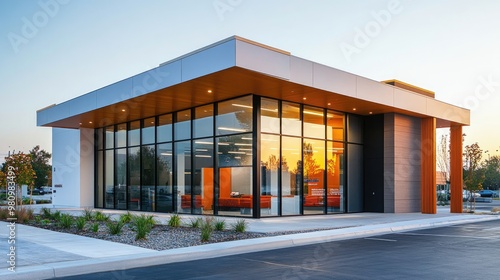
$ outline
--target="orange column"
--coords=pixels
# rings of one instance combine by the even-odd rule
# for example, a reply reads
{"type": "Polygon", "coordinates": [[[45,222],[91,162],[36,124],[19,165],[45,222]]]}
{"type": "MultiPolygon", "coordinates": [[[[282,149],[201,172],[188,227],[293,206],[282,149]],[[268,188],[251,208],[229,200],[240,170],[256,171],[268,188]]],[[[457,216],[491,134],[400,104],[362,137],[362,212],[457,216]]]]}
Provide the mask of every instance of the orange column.
{"type": "Polygon", "coordinates": [[[426,118],[421,120],[421,211],[425,214],[436,214],[437,210],[436,180],[436,118],[426,118]]]}
{"type": "Polygon", "coordinates": [[[456,126],[452,125],[450,129],[450,184],[451,198],[450,213],[462,213],[463,206],[462,195],[463,184],[463,180],[462,147],[462,126],[456,126]]]}

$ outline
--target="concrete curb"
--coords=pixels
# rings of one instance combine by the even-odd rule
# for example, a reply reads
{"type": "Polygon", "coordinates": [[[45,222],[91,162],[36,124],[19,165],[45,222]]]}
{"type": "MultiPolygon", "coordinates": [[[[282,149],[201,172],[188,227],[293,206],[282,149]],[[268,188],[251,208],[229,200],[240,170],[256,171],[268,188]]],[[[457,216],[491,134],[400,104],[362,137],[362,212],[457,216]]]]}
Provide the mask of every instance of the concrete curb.
{"type": "Polygon", "coordinates": [[[390,223],[345,228],[339,229],[269,237],[242,240],[211,244],[133,255],[129,255],[106,258],[95,258],[83,260],[65,262],[18,268],[15,273],[5,271],[0,273],[0,279],[46,279],[117,270],[197,260],[278,249],[329,242],[374,236],[421,229],[495,220],[500,219],[500,216],[458,216],[452,217],[390,223]]]}

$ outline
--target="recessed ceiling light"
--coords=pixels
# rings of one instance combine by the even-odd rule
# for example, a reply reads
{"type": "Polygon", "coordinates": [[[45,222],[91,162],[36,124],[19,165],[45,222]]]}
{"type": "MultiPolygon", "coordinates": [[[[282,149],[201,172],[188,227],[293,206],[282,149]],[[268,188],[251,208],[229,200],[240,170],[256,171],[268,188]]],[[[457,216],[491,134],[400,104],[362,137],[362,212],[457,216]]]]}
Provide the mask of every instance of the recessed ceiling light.
{"type": "Polygon", "coordinates": [[[123,109],[122,108],[122,112],[125,112],[127,110],[123,109]]]}
{"type": "Polygon", "coordinates": [[[211,93],[212,93],[212,90],[209,90],[206,92],[211,93]]]}
{"type": "Polygon", "coordinates": [[[356,108],[353,108],[353,111],[356,111],[356,108]]]}
{"type": "Polygon", "coordinates": [[[369,112],[370,115],[374,113],[373,112],[369,112]]]}
{"type": "Polygon", "coordinates": [[[92,124],[94,122],[90,121],[89,120],[89,124],[92,124]]]}
{"type": "Polygon", "coordinates": [[[303,96],[303,100],[306,100],[308,98],[304,97],[303,96]]]}
{"type": "Polygon", "coordinates": [[[330,103],[326,104],[329,106],[332,104],[330,103]]]}
{"type": "Polygon", "coordinates": [[[82,125],[81,121],[79,124],[80,125],[82,125]]]}

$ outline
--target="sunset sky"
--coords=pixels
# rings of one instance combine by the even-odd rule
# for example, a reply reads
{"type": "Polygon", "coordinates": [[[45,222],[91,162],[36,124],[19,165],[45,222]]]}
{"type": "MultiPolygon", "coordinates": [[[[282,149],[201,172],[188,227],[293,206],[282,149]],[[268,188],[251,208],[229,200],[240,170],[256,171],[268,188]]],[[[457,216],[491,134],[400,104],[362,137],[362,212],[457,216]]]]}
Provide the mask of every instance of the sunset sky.
{"type": "Polygon", "coordinates": [[[464,129],[466,145],[476,142],[491,155],[500,155],[500,16],[500,1],[489,0],[418,0],[301,1],[227,0],[154,1],[94,0],[1,0],[0,5],[0,92],[1,96],[0,163],[10,150],[27,151],[37,144],[51,152],[51,128],[36,127],[36,111],[52,104],[57,104],[155,67],[161,63],[233,35],[239,36],[288,51],[297,56],[375,80],[397,79],[436,92],[436,98],[442,101],[471,109],[471,126],[464,129]]]}

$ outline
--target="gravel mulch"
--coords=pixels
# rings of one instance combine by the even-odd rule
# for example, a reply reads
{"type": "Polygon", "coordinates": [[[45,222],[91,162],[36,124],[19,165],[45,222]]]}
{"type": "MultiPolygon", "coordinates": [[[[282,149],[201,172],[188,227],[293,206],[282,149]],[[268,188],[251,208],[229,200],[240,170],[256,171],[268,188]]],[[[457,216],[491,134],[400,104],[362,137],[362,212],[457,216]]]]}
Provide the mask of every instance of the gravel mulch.
{"type": "Polygon", "coordinates": [[[117,235],[110,234],[106,225],[104,222],[100,222],[98,232],[92,232],[88,226],[82,231],[76,229],[74,225],[69,229],[64,229],[53,223],[43,225],[32,221],[27,224],[29,225],[54,231],[73,234],[136,246],[156,250],[158,251],[199,245],[245,239],[266,237],[323,230],[337,229],[335,228],[328,228],[307,230],[266,233],[246,232],[241,233],[231,230],[217,231],[213,231],[208,242],[201,242],[201,230],[197,228],[187,227],[184,226],[176,228],[165,225],[155,225],[148,235],[146,239],[135,240],[135,232],[127,225],[124,226],[121,233],[117,235]]]}

